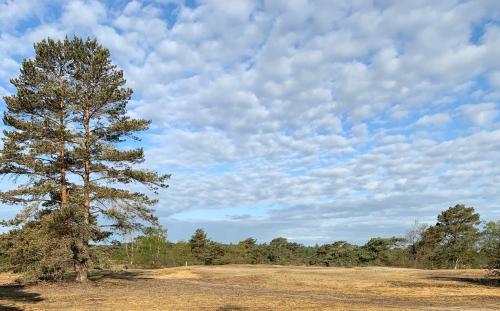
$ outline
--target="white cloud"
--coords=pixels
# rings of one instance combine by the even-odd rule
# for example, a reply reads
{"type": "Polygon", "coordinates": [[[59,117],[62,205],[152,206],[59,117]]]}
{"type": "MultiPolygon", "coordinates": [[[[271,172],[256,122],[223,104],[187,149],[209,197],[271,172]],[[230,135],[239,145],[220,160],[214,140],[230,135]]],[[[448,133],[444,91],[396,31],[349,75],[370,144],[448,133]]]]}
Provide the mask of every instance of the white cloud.
{"type": "Polygon", "coordinates": [[[500,88],[500,71],[495,71],[491,73],[490,73],[489,77],[488,81],[489,80],[490,85],[494,88],[500,88]]]}
{"type": "Polygon", "coordinates": [[[499,109],[495,103],[482,103],[480,104],[474,104],[466,105],[462,106],[462,112],[465,118],[469,121],[475,125],[481,126],[485,126],[490,124],[495,121],[499,113],[499,109]]]}
{"type": "Polygon", "coordinates": [[[42,6],[42,3],[37,1],[23,0],[7,0],[0,3],[0,29],[10,29],[15,28],[18,24],[24,20],[28,19],[39,12],[42,6]]]}
{"type": "Polygon", "coordinates": [[[425,115],[416,121],[416,125],[425,126],[444,126],[450,122],[451,121],[451,117],[446,113],[436,113],[438,114],[429,115],[425,115]]]}
{"type": "Polygon", "coordinates": [[[102,3],[95,1],[71,1],[66,4],[61,20],[66,29],[77,29],[79,30],[92,29],[97,26],[101,22],[106,19],[107,11],[105,7],[102,3]]]}
{"type": "Polygon", "coordinates": [[[368,127],[366,124],[362,123],[360,124],[358,124],[352,127],[352,131],[355,136],[358,137],[365,137],[369,134],[368,127]]]}

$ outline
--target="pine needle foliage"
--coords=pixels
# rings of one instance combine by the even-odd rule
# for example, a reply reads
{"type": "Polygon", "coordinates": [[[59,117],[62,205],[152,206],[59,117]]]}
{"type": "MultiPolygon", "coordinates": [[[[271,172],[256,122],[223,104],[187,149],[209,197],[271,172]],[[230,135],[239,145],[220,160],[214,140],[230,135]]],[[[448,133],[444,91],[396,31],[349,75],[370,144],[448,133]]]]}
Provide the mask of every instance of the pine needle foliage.
{"type": "Polygon", "coordinates": [[[64,211],[67,231],[63,233],[68,238],[77,280],[85,282],[91,257],[89,243],[106,238],[112,231],[129,232],[142,228],[146,222],[158,226],[152,207],[158,202],[146,193],[157,194],[160,189],[168,187],[166,183],[170,176],[143,169],[144,153],[140,146],[138,133],[147,129],[151,121],[131,118],[127,113],[127,105],[133,91],[125,87],[126,81],[122,72],[112,63],[109,51],[95,40],[74,37],[59,41],[47,39],[35,44],[35,59],[23,61],[19,76],[11,81],[16,90],[15,94],[5,97],[7,109],[4,115],[4,123],[8,129],[4,131],[3,146],[0,156],[0,174],[10,176],[16,183],[17,187],[0,193],[1,202],[21,206],[21,212],[12,220],[4,223],[13,226],[22,226],[34,221],[41,221],[40,213],[64,211]],[[130,142],[137,147],[128,149],[130,142]]]}

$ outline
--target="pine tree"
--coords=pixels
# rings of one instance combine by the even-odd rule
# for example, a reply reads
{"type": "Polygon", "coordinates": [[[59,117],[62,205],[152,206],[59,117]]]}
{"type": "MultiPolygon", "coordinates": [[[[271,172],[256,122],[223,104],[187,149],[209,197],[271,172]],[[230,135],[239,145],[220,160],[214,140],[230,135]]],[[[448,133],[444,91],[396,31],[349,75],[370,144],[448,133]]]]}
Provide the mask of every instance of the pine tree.
{"type": "Polygon", "coordinates": [[[92,217],[104,217],[109,221],[112,228],[126,232],[141,228],[142,220],[157,225],[157,220],[151,208],[158,201],[149,198],[146,194],[116,187],[120,184],[138,183],[156,194],[158,189],[167,187],[166,182],[170,176],[138,168],[136,166],[144,161],[143,148],[125,149],[122,143],[129,139],[140,141],[136,133],[148,129],[150,121],[141,119],[132,119],[127,114],[126,106],[133,90],[124,87],[126,82],[121,71],[112,64],[109,51],[94,40],[88,39],[84,42],[75,38],[74,56],[75,60],[75,79],[77,98],[72,104],[77,135],[77,144],[72,154],[77,161],[74,172],[82,177],[83,193],[83,223],[82,232],[83,246],[81,259],[77,264],[78,280],[86,280],[86,264],[89,258],[88,254],[89,242],[93,237],[91,232],[99,230],[90,225],[92,217]]]}
{"type": "Polygon", "coordinates": [[[495,278],[500,281],[500,221],[491,221],[484,224],[484,230],[481,234],[480,248],[481,250],[480,252],[487,267],[489,271],[489,276],[495,278]]]}
{"type": "Polygon", "coordinates": [[[210,241],[207,237],[206,233],[203,229],[199,228],[200,229],[196,229],[195,233],[194,233],[189,241],[189,243],[193,257],[202,262],[205,262],[205,260],[207,256],[208,248],[210,241]]]}
{"type": "Polygon", "coordinates": [[[441,213],[438,217],[437,227],[441,229],[443,236],[442,252],[451,266],[453,266],[455,270],[462,264],[467,264],[475,257],[476,252],[475,248],[480,236],[479,231],[477,227],[480,222],[480,215],[476,213],[473,207],[466,207],[462,204],[458,204],[453,207],[451,207],[441,213]]]}
{"type": "Polygon", "coordinates": [[[58,42],[48,39],[35,45],[36,59],[23,61],[20,77],[11,81],[17,90],[16,94],[5,98],[7,109],[4,118],[5,124],[13,129],[5,132],[4,145],[2,152],[0,173],[17,177],[21,176],[24,183],[16,189],[0,193],[3,202],[24,205],[24,209],[12,224],[19,223],[31,218],[43,206],[59,212],[66,211],[68,223],[75,225],[68,227],[68,234],[74,237],[72,245],[74,267],[79,281],[86,281],[90,255],[90,241],[101,239],[110,233],[103,231],[104,226],[125,232],[141,228],[145,221],[157,225],[157,219],[153,214],[152,206],[158,201],[139,191],[130,191],[119,184],[124,184],[130,189],[132,183],[139,184],[156,194],[158,189],[167,187],[166,182],[170,176],[138,168],[144,160],[143,148],[126,149],[123,143],[129,138],[139,141],[136,133],[147,129],[151,121],[129,118],[126,107],[133,91],[124,87],[126,82],[121,71],[112,64],[109,51],[94,40],[75,38],[58,42]],[[104,220],[105,224],[99,227],[99,220],[104,220]]]}
{"type": "MultiPolygon", "coordinates": [[[[69,190],[76,187],[67,182],[68,157],[66,152],[72,140],[72,133],[68,127],[71,117],[67,105],[75,98],[74,86],[68,82],[74,71],[71,55],[70,40],[56,42],[49,39],[35,44],[35,59],[22,61],[20,77],[10,80],[17,92],[13,95],[4,98],[7,107],[3,120],[9,130],[4,130],[3,145],[0,155],[0,174],[9,176],[21,183],[17,188],[1,192],[0,197],[3,203],[19,205],[23,207],[14,220],[3,223],[8,225],[25,226],[26,233],[33,232],[32,228],[40,227],[51,231],[41,235],[21,233],[13,236],[12,245],[19,253],[27,253],[27,248],[36,245],[52,245],[56,240],[60,248],[65,247],[69,253],[75,241],[75,216],[69,202],[69,190]],[[36,237],[36,243],[23,243],[22,239],[27,236],[36,237]]],[[[18,262],[13,266],[30,266],[30,271],[34,276],[46,269],[50,262],[61,261],[53,252],[40,252],[45,257],[33,262],[18,262]]],[[[61,272],[66,267],[60,266],[61,272]]]]}
{"type": "Polygon", "coordinates": [[[423,262],[425,267],[437,268],[439,267],[456,269],[461,266],[472,266],[478,255],[476,248],[480,237],[478,226],[480,222],[480,215],[476,213],[473,207],[466,207],[462,204],[458,204],[440,213],[437,218],[437,222],[435,226],[430,226],[423,232],[419,241],[415,245],[415,249],[417,256],[417,260],[423,262]]]}

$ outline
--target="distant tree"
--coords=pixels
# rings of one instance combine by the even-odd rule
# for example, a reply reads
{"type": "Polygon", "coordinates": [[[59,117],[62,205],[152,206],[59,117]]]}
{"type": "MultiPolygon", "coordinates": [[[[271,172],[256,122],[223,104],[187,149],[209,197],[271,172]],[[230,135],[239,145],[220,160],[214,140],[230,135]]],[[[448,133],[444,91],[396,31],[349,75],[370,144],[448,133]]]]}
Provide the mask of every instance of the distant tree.
{"type": "Polygon", "coordinates": [[[404,238],[404,243],[408,251],[408,255],[410,263],[410,265],[416,265],[418,260],[418,242],[421,240],[424,233],[428,226],[427,224],[421,224],[416,221],[407,233],[404,238]]]}
{"type": "Polygon", "coordinates": [[[356,266],[359,262],[359,247],[355,245],[350,244],[344,241],[337,241],[331,244],[326,244],[319,247],[316,251],[315,258],[315,262],[327,266],[347,266],[345,267],[356,266]]]}
{"type": "Polygon", "coordinates": [[[246,249],[240,243],[236,244],[231,243],[229,244],[224,244],[220,243],[220,245],[223,249],[223,256],[217,259],[215,263],[222,264],[245,264],[250,262],[250,260],[246,249]]]}
{"type": "Polygon", "coordinates": [[[253,248],[257,245],[257,240],[251,237],[239,242],[240,245],[244,246],[245,249],[249,250],[253,248]]]}
{"type": "Polygon", "coordinates": [[[191,252],[190,244],[185,241],[179,241],[166,250],[169,252],[171,259],[168,259],[167,263],[170,265],[174,265],[179,266],[177,265],[192,264],[195,260],[195,259],[191,252]]]}
{"type": "Polygon", "coordinates": [[[428,268],[437,268],[446,265],[442,262],[447,261],[443,257],[442,248],[443,240],[443,236],[442,232],[441,227],[433,226],[429,226],[421,235],[420,239],[411,246],[415,254],[417,265],[428,268]]]}
{"type": "Polygon", "coordinates": [[[245,263],[251,263],[253,264],[258,263],[262,261],[262,257],[265,257],[265,255],[260,253],[259,247],[257,243],[257,240],[251,237],[239,242],[238,245],[243,248],[242,249],[244,259],[245,263]]]}
{"type": "Polygon", "coordinates": [[[288,243],[287,239],[282,237],[280,237],[273,239],[269,244],[268,259],[271,263],[284,264],[288,264],[287,259],[289,256],[289,250],[287,249],[288,243]]]}
{"type": "Polygon", "coordinates": [[[491,276],[496,278],[500,278],[500,221],[490,221],[485,224],[484,229],[481,233],[480,252],[482,256],[485,260],[491,276]]]}
{"type": "Polygon", "coordinates": [[[222,244],[214,242],[207,238],[207,236],[204,230],[200,228],[196,230],[189,241],[192,256],[200,262],[206,265],[209,265],[217,263],[223,263],[218,261],[225,255],[225,250],[222,244]]]}
{"type": "Polygon", "coordinates": [[[222,261],[220,261],[225,254],[225,250],[222,244],[211,241],[210,242],[207,248],[204,260],[204,264],[208,265],[225,263],[222,261]]]}
{"type": "Polygon", "coordinates": [[[438,217],[438,221],[436,225],[443,232],[443,240],[442,251],[450,265],[457,269],[460,264],[470,262],[476,254],[475,246],[479,239],[479,233],[478,226],[480,222],[480,217],[478,213],[477,214],[472,206],[468,208],[461,204],[459,204],[442,212],[438,217]]]}
{"type": "Polygon", "coordinates": [[[433,268],[440,267],[452,267],[456,269],[461,265],[472,265],[475,261],[477,257],[477,251],[476,247],[480,236],[478,226],[480,222],[480,216],[475,211],[473,207],[465,207],[462,203],[449,208],[438,215],[436,225],[428,227],[422,234],[421,239],[415,245],[417,256],[424,266],[433,268]]]}
{"type": "Polygon", "coordinates": [[[134,250],[137,256],[135,256],[135,264],[148,267],[154,267],[159,265],[160,255],[165,252],[167,247],[166,234],[166,230],[160,226],[156,227],[147,227],[143,229],[143,235],[140,235],[134,238],[133,242],[131,243],[134,247],[134,250]]]}
{"type": "Polygon", "coordinates": [[[364,245],[360,248],[360,261],[367,263],[379,265],[385,265],[392,264],[395,260],[397,256],[396,251],[401,249],[402,242],[404,242],[403,238],[396,237],[386,238],[381,238],[377,237],[371,239],[364,245]]]}
{"type": "Polygon", "coordinates": [[[196,229],[195,233],[194,233],[189,241],[189,243],[193,257],[202,262],[205,262],[210,242],[204,230],[200,228],[196,229]]]}
{"type": "Polygon", "coordinates": [[[299,261],[300,254],[303,249],[303,245],[293,242],[288,242],[287,238],[279,237],[274,239],[269,243],[268,250],[268,258],[269,262],[284,265],[299,261]]]}

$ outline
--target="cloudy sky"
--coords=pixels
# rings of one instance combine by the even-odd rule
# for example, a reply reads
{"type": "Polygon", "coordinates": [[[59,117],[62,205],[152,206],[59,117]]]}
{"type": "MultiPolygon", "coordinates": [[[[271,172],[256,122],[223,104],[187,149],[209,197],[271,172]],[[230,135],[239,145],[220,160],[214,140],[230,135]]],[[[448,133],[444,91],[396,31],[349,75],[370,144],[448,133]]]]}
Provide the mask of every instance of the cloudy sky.
{"type": "MultiPolygon", "coordinates": [[[[458,203],[474,206],[485,220],[500,219],[500,1],[308,1],[304,0],[242,1],[49,1],[0,0],[0,96],[14,92],[8,81],[18,74],[20,60],[33,56],[33,43],[46,37],[61,38],[68,34],[94,37],[110,49],[114,62],[123,69],[129,85],[135,92],[129,111],[131,115],[153,120],[153,128],[144,135],[148,167],[173,174],[169,189],[161,194],[157,211],[172,240],[187,239],[196,227],[203,227],[215,240],[235,242],[251,235],[263,242],[277,236],[308,244],[339,240],[362,243],[372,236],[402,235],[416,220],[431,223],[441,210],[458,203]]],[[[3,208],[0,216],[7,217],[13,211],[3,208]]]]}

